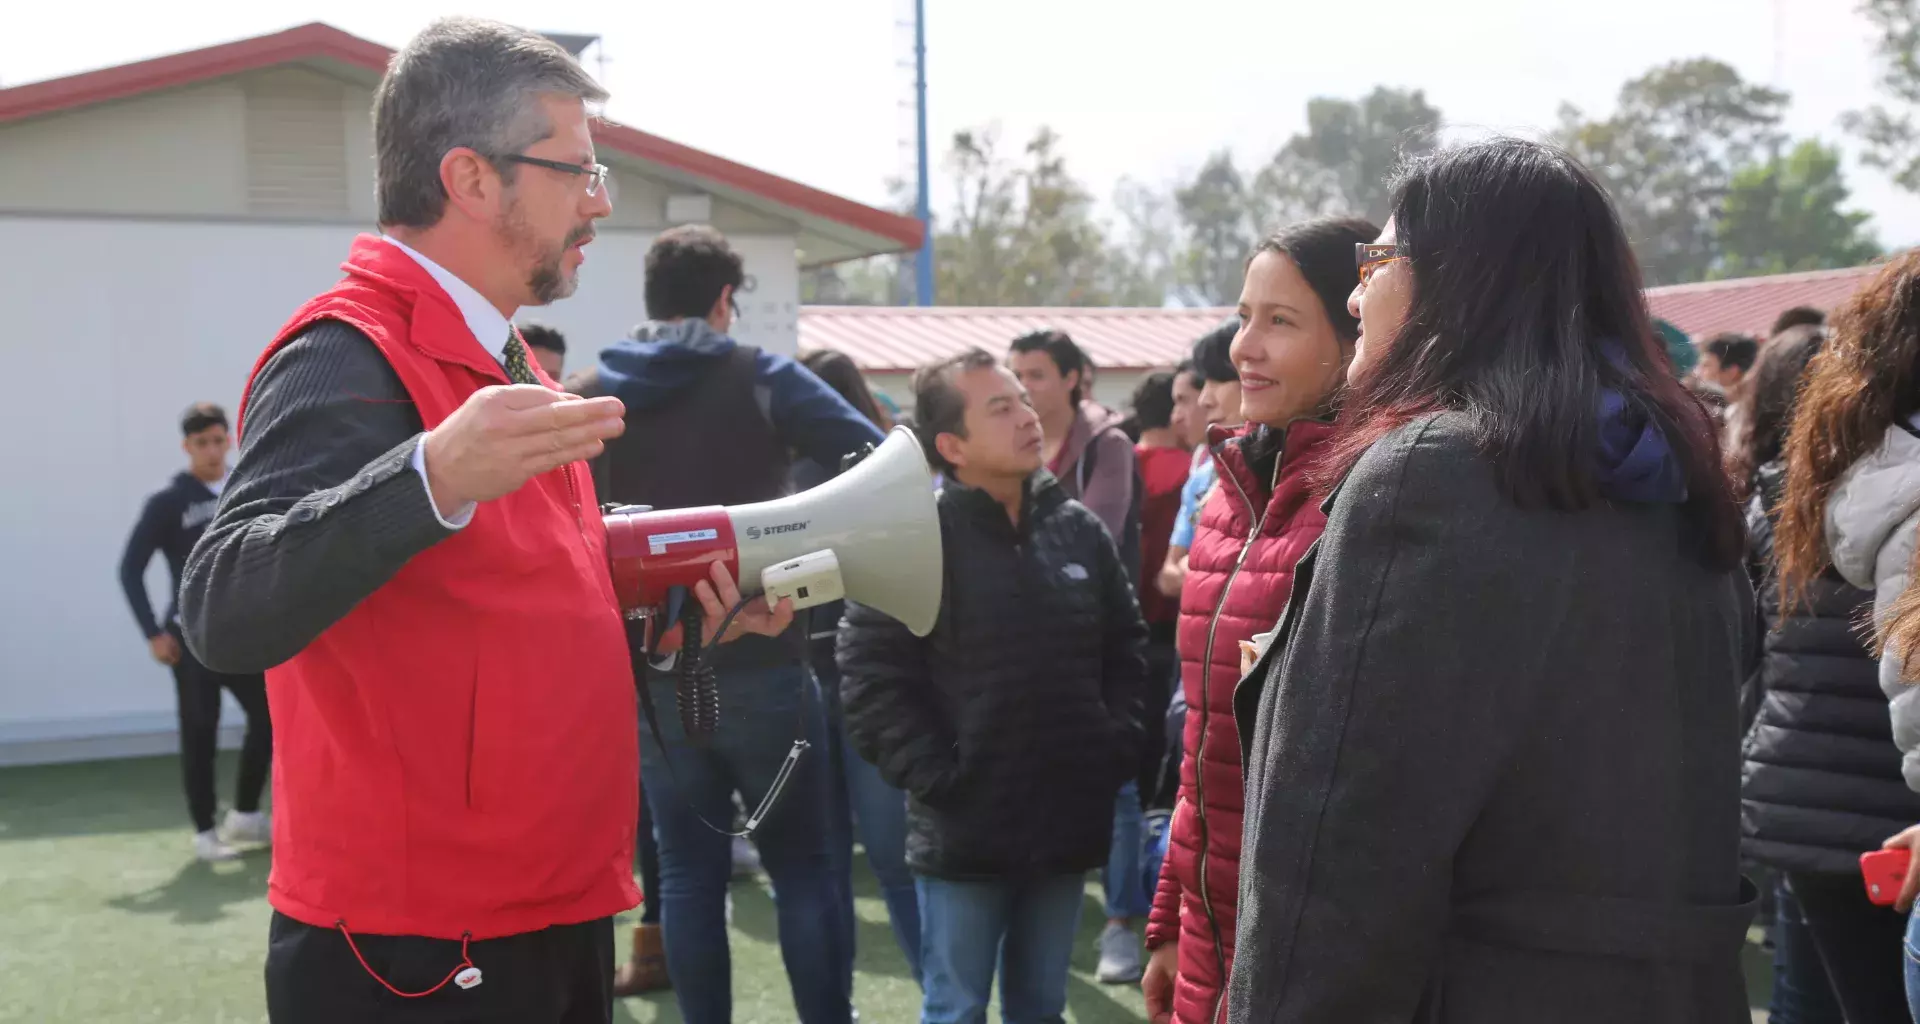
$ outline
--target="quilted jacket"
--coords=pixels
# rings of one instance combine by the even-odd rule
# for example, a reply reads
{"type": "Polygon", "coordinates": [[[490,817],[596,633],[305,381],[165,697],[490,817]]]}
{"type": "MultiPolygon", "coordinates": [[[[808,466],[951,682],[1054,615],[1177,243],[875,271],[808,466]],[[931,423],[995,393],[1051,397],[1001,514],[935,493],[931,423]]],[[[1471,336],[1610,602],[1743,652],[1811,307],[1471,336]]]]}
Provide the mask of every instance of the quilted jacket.
{"type": "Polygon", "coordinates": [[[1288,426],[1277,458],[1249,459],[1249,435],[1211,437],[1219,483],[1200,514],[1182,594],[1178,636],[1184,694],[1188,705],[1179,791],[1168,849],[1147,931],[1149,949],[1179,940],[1179,968],[1174,999],[1175,1017],[1183,1024],[1205,1024],[1218,1018],[1233,953],[1243,799],[1239,741],[1231,698],[1240,676],[1240,642],[1273,629],[1283,610],[1298,560],[1317,539],[1327,522],[1308,480],[1315,459],[1334,433],[1331,424],[1302,419],[1288,426]]]}
{"type": "Polygon", "coordinates": [[[1113,541],[1095,514],[1066,496],[1052,476],[1042,470],[1031,479],[1018,525],[992,496],[949,480],[937,499],[945,554],[941,612],[931,635],[915,639],[902,623],[851,602],[837,642],[845,729],[853,748],[909,796],[907,861],[916,872],[952,880],[1030,878],[1087,871],[1104,863],[1110,846],[1115,793],[1137,771],[1145,735],[1141,717],[1147,631],[1113,541]]]}

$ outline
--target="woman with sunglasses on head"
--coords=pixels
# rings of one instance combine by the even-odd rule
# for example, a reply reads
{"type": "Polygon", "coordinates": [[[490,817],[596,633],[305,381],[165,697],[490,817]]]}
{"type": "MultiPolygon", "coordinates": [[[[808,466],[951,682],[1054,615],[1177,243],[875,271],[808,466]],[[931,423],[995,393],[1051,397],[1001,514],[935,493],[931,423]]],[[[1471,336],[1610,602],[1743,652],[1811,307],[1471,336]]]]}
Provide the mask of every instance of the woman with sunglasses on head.
{"type": "Polygon", "coordinates": [[[1374,237],[1376,226],[1356,219],[1323,219],[1292,226],[1263,241],[1247,265],[1235,331],[1225,350],[1245,427],[1213,426],[1208,437],[1216,481],[1191,538],[1177,628],[1186,710],[1178,801],[1145,942],[1152,954],[1142,986],[1151,1020],[1206,1024],[1217,1021],[1234,955],[1234,928],[1243,799],[1239,740],[1232,714],[1233,690],[1241,675],[1242,647],[1279,618],[1296,564],[1326,523],[1310,475],[1333,435],[1333,400],[1353,351],[1360,323],[1345,306],[1353,275],[1353,247],[1374,237]]]}
{"type": "Polygon", "coordinates": [[[1351,302],[1363,325],[1323,477],[1332,487],[1323,537],[1300,564],[1276,638],[1234,696],[1246,767],[1246,818],[1229,1020],[1241,1024],[1356,1022],[1730,1024],[1749,1021],[1739,959],[1754,900],[1739,872],[1738,686],[1753,630],[1751,592],[1742,568],[1743,526],[1707,415],[1683,390],[1654,341],[1634,257],[1611,202],[1589,173],[1556,148],[1500,139],[1441,152],[1407,167],[1394,187],[1390,220],[1378,243],[1360,247],[1362,280],[1351,302]]]}
{"type": "MultiPolygon", "coordinates": [[[[1774,536],[1785,602],[1802,607],[1816,598],[1829,567],[1852,585],[1873,592],[1872,621],[1879,659],[1877,682],[1890,703],[1891,736],[1903,756],[1902,771],[1907,788],[1920,790],[1920,643],[1920,578],[1915,576],[1916,532],[1920,527],[1920,249],[1894,258],[1832,317],[1830,337],[1810,367],[1788,440],[1786,495],[1774,536]]],[[[1920,1012],[1920,923],[1909,923],[1905,950],[1906,992],[1913,1011],[1920,1012]]],[[[1920,861],[1920,825],[1885,840],[1886,848],[1908,848],[1920,861]]],[[[1913,904],[1920,877],[1910,867],[1894,905],[1903,913],[1913,904]]]]}

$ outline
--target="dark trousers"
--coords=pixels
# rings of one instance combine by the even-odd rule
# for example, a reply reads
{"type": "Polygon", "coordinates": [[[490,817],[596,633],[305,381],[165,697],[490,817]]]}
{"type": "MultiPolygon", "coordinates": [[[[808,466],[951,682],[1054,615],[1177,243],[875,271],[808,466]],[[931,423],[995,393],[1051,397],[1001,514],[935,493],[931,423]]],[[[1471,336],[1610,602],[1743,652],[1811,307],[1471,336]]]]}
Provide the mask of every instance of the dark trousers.
{"type": "Polygon", "coordinates": [[[611,918],[471,943],[468,954],[482,974],[480,985],[464,990],[451,982],[430,995],[411,999],[393,994],[368,969],[404,993],[426,992],[461,965],[461,941],[357,934],[352,937],[367,965],[363,967],[339,929],[314,927],[274,913],[265,973],[270,1024],[600,1024],[612,1021],[613,928],[611,918]]]}
{"type": "Polygon", "coordinates": [[[1150,625],[1150,640],[1146,649],[1148,672],[1143,697],[1143,721],[1147,733],[1136,789],[1143,808],[1172,807],[1174,793],[1163,793],[1162,779],[1166,757],[1166,715],[1173,694],[1180,684],[1180,659],[1174,639],[1174,623],[1150,625]]]}
{"type": "Polygon", "coordinates": [[[214,672],[200,663],[181,642],[182,658],[172,668],[175,677],[184,790],[195,831],[202,832],[214,829],[216,802],[214,771],[222,689],[232,693],[243,710],[247,719],[236,783],[234,807],[243,812],[258,811],[271,760],[272,735],[263,675],[231,675],[214,672]]]}
{"type": "Polygon", "coordinates": [[[658,842],[654,834],[654,824],[643,787],[641,794],[636,844],[641,876],[643,903],[641,924],[656,925],[660,923],[662,898],[660,886],[660,866],[658,842]]]}
{"type": "MultiPolygon", "coordinates": [[[[1910,1017],[1905,989],[1902,939],[1905,933],[1906,920],[1890,908],[1871,905],[1858,875],[1790,872],[1784,876],[1805,931],[1787,928],[1776,930],[1776,946],[1791,945],[1803,936],[1810,938],[1831,993],[1847,1024],[1878,1024],[1885,1021],[1906,1024],[1910,1017]]],[[[1776,1002],[1775,1024],[1822,1020],[1821,999],[1810,992],[1801,1014],[1776,1002]]],[[[1788,912],[1782,901],[1782,917],[1788,912]]]]}

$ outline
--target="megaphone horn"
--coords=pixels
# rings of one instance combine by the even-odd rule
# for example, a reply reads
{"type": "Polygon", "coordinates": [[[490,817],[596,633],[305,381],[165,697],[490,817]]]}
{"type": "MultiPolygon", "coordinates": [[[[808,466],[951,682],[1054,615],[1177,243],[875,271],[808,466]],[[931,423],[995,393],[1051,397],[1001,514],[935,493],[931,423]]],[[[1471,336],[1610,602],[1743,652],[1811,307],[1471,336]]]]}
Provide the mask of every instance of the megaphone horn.
{"type": "Polygon", "coordinates": [[[612,576],[622,609],[634,614],[664,607],[673,586],[691,586],[706,577],[712,562],[724,562],[745,595],[760,593],[792,599],[796,608],[812,607],[845,597],[897,619],[918,637],[931,633],[939,611],[943,568],[942,546],[931,473],[913,431],[897,426],[876,450],[853,468],[819,487],[777,500],[739,506],[652,511],[614,510],[605,517],[612,576]]]}

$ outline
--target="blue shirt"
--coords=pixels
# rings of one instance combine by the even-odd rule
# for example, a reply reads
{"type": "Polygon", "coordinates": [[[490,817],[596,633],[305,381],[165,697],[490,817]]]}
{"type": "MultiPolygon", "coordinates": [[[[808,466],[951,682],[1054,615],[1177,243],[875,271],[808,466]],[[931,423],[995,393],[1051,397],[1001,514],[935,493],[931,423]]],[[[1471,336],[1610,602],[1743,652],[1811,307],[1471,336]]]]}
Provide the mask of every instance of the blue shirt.
{"type": "Polygon", "coordinates": [[[1215,482],[1217,470],[1214,461],[1209,456],[1191,472],[1182,490],[1180,506],[1169,541],[1170,546],[1191,550],[1198,518],[1207,495],[1215,482]]]}

